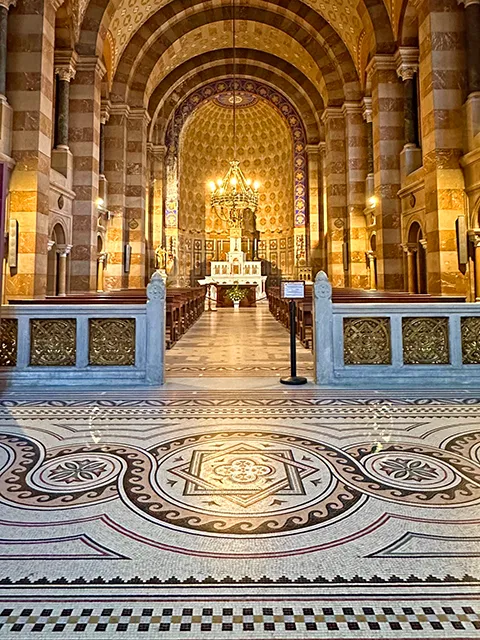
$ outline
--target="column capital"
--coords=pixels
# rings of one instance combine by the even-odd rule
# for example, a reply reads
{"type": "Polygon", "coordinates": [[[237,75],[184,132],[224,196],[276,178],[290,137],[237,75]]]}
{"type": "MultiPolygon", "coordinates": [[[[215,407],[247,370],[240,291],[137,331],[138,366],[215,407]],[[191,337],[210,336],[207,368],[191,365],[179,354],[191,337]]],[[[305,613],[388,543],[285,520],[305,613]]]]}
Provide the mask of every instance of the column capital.
{"type": "Polygon", "coordinates": [[[480,0],[457,0],[457,1],[459,5],[463,5],[465,8],[465,9],[471,5],[476,5],[474,4],[480,5],[480,0]]]}
{"type": "Polygon", "coordinates": [[[128,116],[129,120],[143,120],[145,125],[148,125],[151,121],[151,116],[146,108],[134,108],[129,110],[130,111],[128,116]]]}
{"type": "Polygon", "coordinates": [[[152,144],[151,151],[152,154],[155,159],[163,161],[165,157],[167,150],[166,146],[164,145],[156,144],[152,144]]]}
{"type": "Polygon", "coordinates": [[[412,79],[418,70],[419,62],[419,50],[415,47],[399,47],[395,55],[397,75],[404,81],[412,79]]]}
{"type": "Polygon", "coordinates": [[[415,253],[418,249],[418,247],[417,243],[414,243],[408,242],[403,244],[402,243],[402,248],[407,255],[415,253]]]}
{"type": "Polygon", "coordinates": [[[0,6],[4,8],[8,11],[11,7],[15,7],[16,5],[17,0],[0,0],[0,6]]]}
{"type": "Polygon", "coordinates": [[[321,121],[325,124],[329,119],[338,118],[344,118],[343,107],[328,107],[324,109],[324,110],[321,116],[321,121]]]}
{"type": "Polygon", "coordinates": [[[321,144],[307,144],[305,148],[306,153],[308,158],[311,155],[317,155],[321,152],[320,145],[321,144]]]}
{"type": "Polygon", "coordinates": [[[368,260],[371,261],[375,259],[376,257],[376,252],[372,251],[374,250],[368,250],[370,251],[366,251],[365,254],[368,260]]]}
{"type": "Polygon", "coordinates": [[[110,107],[110,116],[114,115],[115,116],[125,117],[128,118],[130,113],[130,107],[128,104],[122,103],[113,103],[110,107]]]}
{"type": "Polygon", "coordinates": [[[372,100],[371,96],[365,96],[362,101],[362,110],[364,119],[367,123],[371,123],[373,121],[372,100]]]}
{"type": "Polygon", "coordinates": [[[69,82],[74,79],[76,72],[78,58],[78,54],[74,51],[58,50],[54,54],[54,73],[59,76],[60,80],[63,80],[69,82]]]}
{"type": "Polygon", "coordinates": [[[393,54],[375,54],[371,59],[366,68],[367,79],[370,79],[378,71],[392,70],[396,70],[397,64],[395,58],[393,54]]]}
{"type": "Polygon", "coordinates": [[[73,246],[74,245],[57,245],[56,249],[56,253],[60,255],[60,257],[62,257],[66,258],[69,254],[73,246]]]}
{"type": "Polygon", "coordinates": [[[101,103],[100,120],[101,124],[105,125],[108,121],[110,117],[111,110],[111,106],[112,106],[109,100],[103,99],[102,99],[101,103]]]}
{"type": "Polygon", "coordinates": [[[363,106],[361,101],[345,101],[342,106],[342,112],[344,116],[355,114],[363,114],[363,106]]]}
{"type": "Polygon", "coordinates": [[[96,56],[79,56],[77,63],[77,71],[82,72],[92,72],[97,73],[101,80],[106,73],[106,66],[100,58],[96,56]]]}
{"type": "Polygon", "coordinates": [[[47,249],[49,253],[55,245],[56,244],[54,240],[48,240],[47,245],[47,249]]]}
{"type": "Polygon", "coordinates": [[[468,235],[469,239],[476,247],[480,247],[480,229],[472,229],[468,231],[468,235]]]}

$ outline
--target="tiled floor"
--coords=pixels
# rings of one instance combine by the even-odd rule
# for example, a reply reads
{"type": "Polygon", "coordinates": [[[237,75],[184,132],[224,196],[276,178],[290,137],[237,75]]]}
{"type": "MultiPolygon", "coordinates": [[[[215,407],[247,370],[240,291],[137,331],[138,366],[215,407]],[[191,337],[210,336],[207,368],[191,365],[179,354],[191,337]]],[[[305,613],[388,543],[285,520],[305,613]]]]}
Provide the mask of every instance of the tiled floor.
{"type": "MultiPolygon", "coordinates": [[[[197,322],[166,355],[166,377],[211,377],[266,376],[282,377],[289,374],[290,369],[289,332],[275,320],[269,312],[267,302],[260,302],[256,308],[226,309],[204,313],[197,322]]],[[[312,353],[297,342],[297,350],[298,374],[313,378],[313,360],[312,353]]]]}
{"type": "MultiPolygon", "coordinates": [[[[175,379],[160,391],[5,393],[0,403],[0,638],[195,638],[236,640],[345,638],[413,639],[446,638],[472,640],[480,636],[480,395],[464,393],[321,391],[313,386],[292,390],[264,377],[256,378],[212,378],[204,385],[193,378],[175,379]]],[[[236,327],[247,321],[268,326],[264,344],[255,336],[254,362],[279,362],[278,352],[288,343],[288,334],[259,311],[255,316],[245,314],[236,327]],[[268,339],[271,334],[280,342],[273,349],[268,339]]],[[[237,364],[233,336],[226,331],[224,351],[212,355],[214,339],[200,323],[194,328],[209,363],[237,364]]],[[[229,317],[218,314],[211,327],[229,317]]],[[[188,358],[197,357],[180,344],[188,358]]]]}

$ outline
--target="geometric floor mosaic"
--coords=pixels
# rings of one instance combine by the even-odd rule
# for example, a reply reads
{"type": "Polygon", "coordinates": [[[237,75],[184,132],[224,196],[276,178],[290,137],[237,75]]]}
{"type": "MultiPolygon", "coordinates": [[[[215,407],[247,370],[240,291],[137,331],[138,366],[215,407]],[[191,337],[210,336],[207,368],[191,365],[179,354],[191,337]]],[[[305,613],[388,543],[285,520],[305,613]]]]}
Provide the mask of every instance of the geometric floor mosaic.
{"type": "Polygon", "coordinates": [[[265,638],[471,638],[480,637],[480,399],[462,392],[427,394],[302,390],[166,390],[161,391],[6,393],[0,403],[0,637],[70,637],[265,638]]]}

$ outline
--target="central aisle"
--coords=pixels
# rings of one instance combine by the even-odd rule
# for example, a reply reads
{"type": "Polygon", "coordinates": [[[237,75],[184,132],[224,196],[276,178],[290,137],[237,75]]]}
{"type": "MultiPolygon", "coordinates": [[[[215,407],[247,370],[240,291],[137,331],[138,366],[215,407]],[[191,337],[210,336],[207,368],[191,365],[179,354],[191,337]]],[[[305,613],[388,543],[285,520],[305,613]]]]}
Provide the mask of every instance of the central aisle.
{"type": "MultiPolygon", "coordinates": [[[[205,312],[198,321],[166,355],[166,379],[174,377],[257,376],[282,377],[290,371],[289,334],[282,325],[273,318],[266,303],[261,303],[255,308],[235,309],[220,309],[214,312],[205,312]]],[[[306,349],[297,340],[297,353],[298,373],[311,379],[313,375],[313,357],[311,351],[306,349]]]]}

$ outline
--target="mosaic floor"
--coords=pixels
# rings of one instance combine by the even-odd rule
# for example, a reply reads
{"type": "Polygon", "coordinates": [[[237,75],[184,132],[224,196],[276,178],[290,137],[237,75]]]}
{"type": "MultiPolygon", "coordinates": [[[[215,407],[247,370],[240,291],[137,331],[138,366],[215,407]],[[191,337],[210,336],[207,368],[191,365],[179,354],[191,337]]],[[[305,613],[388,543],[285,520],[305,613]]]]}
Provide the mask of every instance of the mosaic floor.
{"type": "MultiPolygon", "coordinates": [[[[259,302],[256,308],[243,308],[236,311],[232,309],[219,309],[213,312],[205,312],[196,323],[166,355],[166,374],[168,378],[189,377],[233,377],[244,376],[267,377],[283,377],[290,372],[289,332],[273,318],[268,309],[268,302],[259,302]]],[[[298,341],[297,349],[298,373],[313,378],[313,357],[311,351],[305,349],[298,341]]]]}
{"type": "Polygon", "coordinates": [[[403,638],[480,638],[480,400],[449,392],[429,397],[414,395],[338,392],[331,394],[312,389],[212,390],[176,391],[168,388],[160,392],[4,394],[0,404],[0,637],[52,638],[143,637],[226,639],[403,638]]]}

